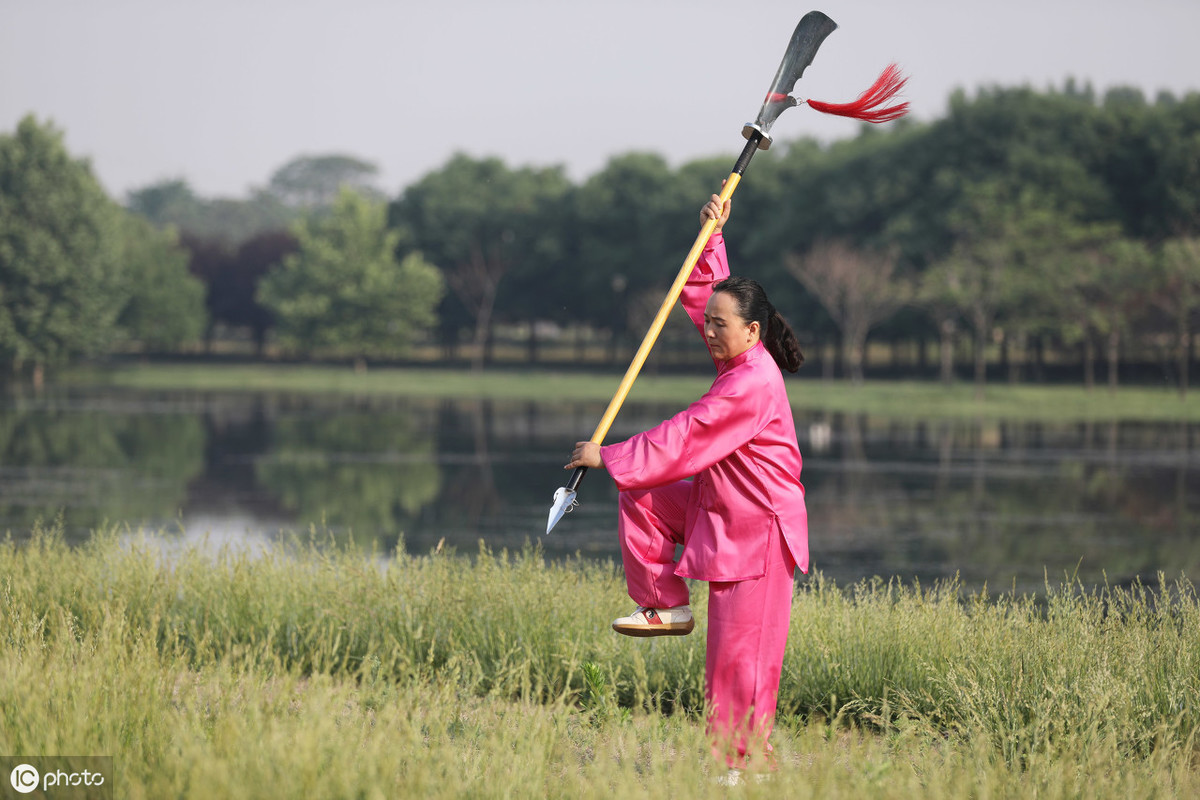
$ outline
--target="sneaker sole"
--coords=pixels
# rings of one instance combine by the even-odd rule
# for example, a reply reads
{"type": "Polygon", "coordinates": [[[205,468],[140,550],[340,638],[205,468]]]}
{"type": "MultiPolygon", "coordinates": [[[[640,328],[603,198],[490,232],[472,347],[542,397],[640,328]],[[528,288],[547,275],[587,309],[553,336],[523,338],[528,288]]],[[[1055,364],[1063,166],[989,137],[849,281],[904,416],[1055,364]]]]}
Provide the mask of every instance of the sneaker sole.
{"type": "Polygon", "coordinates": [[[634,637],[677,636],[688,635],[694,628],[694,619],[684,623],[653,625],[619,624],[615,622],[611,625],[614,631],[621,634],[634,637]]]}

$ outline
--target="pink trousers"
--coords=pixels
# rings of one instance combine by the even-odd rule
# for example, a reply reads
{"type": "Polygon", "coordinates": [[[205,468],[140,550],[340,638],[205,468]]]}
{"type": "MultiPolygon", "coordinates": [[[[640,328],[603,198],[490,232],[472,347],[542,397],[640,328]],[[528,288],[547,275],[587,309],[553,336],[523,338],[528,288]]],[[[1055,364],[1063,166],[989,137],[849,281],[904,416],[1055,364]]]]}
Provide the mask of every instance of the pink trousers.
{"type": "MultiPolygon", "coordinates": [[[[715,756],[732,767],[742,767],[762,756],[768,760],[771,748],[767,741],[773,726],[793,595],[795,563],[780,531],[770,539],[766,574],[761,578],[732,582],[710,582],[705,682],[708,730],[715,756]]],[[[674,572],[676,545],[683,542],[683,532],[691,484],[685,480],[659,488],[621,492],[619,496],[619,529],[624,569],[631,599],[640,606],[662,608],[689,604],[688,584],[674,572]]]]}

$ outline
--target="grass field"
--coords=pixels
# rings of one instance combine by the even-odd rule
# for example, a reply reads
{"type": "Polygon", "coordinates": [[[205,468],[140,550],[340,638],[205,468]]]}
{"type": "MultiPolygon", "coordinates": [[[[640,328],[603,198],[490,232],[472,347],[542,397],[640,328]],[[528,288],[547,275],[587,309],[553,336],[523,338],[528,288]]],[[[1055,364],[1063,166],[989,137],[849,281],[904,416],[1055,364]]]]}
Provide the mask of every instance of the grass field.
{"type": "MultiPolygon", "coordinates": [[[[607,623],[629,605],[618,569],[607,563],[547,564],[538,553],[376,554],[295,541],[255,555],[232,550],[180,549],[103,532],[81,547],[68,548],[57,533],[38,530],[24,544],[0,544],[0,752],[24,755],[111,755],[117,759],[117,797],[575,797],[726,796],[707,753],[701,718],[705,605],[702,589],[693,599],[701,623],[694,635],[668,640],[633,640],[613,635],[607,623]]],[[[838,588],[816,577],[797,591],[774,738],[780,769],[766,782],[739,787],[739,796],[930,798],[1141,798],[1193,796],[1200,790],[1200,601],[1188,582],[1122,589],[1051,586],[1039,597],[964,595],[955,586],[907,587],[877,583],[838,588]]]]}
{"type": "MultiPolygon", "coordinates": [[[[381,368],[359,373],[345,367],[274,365],[184,365],[145,364],[102,369],[76,369],[60,378],[66,384],[107,385],[137,389],[314,392],[521,399],[548,401],[594,401],[605,404],[617,388],[620,376],[610,374],[493,370],[476,377],[467,371],[381,368]]],[[[1115,393],[1099,387],[1090,392],[1082,387],[996,384],[988,387],[983,400],[975,400],[973,385],[961,382],[948,386],[926,381],[869,382],[857,387],[845,382],[806,378],[789,378],[789,392],[794,408],[900,418],[974,418],[978,419],[1200,421],[1200,393],[1192,393],[1186,401],[1172,388],[1121,387],[1115,393]]],[[[703,393],[711,382],[711,375],[667,376],[642,375],[635,384],[629,400],[686,404],[703,393]]]]}

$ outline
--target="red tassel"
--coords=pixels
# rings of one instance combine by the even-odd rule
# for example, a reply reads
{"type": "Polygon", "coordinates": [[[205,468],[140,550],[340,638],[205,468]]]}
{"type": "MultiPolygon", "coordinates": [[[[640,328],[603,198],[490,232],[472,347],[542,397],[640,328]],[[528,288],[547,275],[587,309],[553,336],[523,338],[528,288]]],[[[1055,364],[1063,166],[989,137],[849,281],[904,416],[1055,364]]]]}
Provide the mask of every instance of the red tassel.
{"type": "Polygon", "coordinates": [[[809,106],[819,112],[855,118],[873,123],[878,123],[898,119],[907,113],[908,103],[904,102],[897,105],[881,108],[880,106],[890,100],[902,90],[907,81],[896,64],[891,64],[881,74],[872,86],[851,103],[835,104],[812,100],[807,101],[809,106]]]}

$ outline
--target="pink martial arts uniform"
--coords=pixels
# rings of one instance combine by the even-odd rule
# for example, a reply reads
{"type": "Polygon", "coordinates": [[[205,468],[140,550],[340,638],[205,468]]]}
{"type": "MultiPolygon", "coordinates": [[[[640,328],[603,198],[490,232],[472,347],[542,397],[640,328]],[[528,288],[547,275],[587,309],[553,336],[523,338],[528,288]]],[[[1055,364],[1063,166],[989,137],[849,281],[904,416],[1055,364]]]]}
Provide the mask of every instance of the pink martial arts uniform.
{"type": "MultiPolygon", "coordinates": [[[[768,753],[790,616],[795,566],[808,572],[807,516],[794,423],[781,372],[761,341],[742,354],[716,365],[718,374],[709,391],[682,412],[647,431],[601,449],[603,463],[619,489],[619,531],[629,595],[641,607],[666,608],[689,603],[685,577],[710,582],[706,656],[706,695],[714,753],[732,766],[744,766],[748,752],[768,753]],[[677,543],[684,546],[679,562],[673,561],[677,543]]],[[[723,238],[719,231],[710,238],[681,296],[685,309],[703,336],[704,310],[714,284],[729,275],[723,238]]]]}

